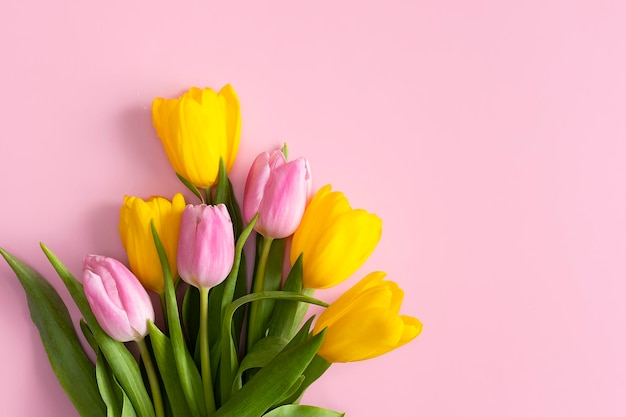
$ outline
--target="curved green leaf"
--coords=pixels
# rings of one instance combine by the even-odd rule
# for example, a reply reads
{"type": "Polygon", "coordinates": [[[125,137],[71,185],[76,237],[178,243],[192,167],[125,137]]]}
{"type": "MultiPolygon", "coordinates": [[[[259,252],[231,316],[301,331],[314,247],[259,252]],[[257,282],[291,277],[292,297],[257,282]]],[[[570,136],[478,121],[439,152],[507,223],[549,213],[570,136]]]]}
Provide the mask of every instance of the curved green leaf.
{"type": "Polygon", "coordinates": [[[62,280],[80,311],[119,383],[131,402],[135,411],[139,417],[155,417],[153,405],[145,386],[137,363],[124,344],[116,341],[108,336],[101,328],[91,310],[83,290],[82,284],[76,280],[66,266],[42,243],[41,246],[46,256],[62,280]]]}
{"type": "Polygon", "coordinates": [[[278,402],[289,389],[300,379],[302,374],[316,353],[323,339],[325,331],[322,331],[304,343],[294,346],[289,345],[266,366],[261,369],[253,378],[238,391],[215,413],[213,417],[260,417],[271,407],[278,402]]]}
{"type": "Polygon", "coordinates": [[[38,329],[44,347],[53,370],[59,382],[81,416],[86,417],[102,417],[106,415],[105,405],[100,396],[96,381],[96,369],[86,355],[80,343],[67,308],[54,288],[40,275],[20,260],[0,248],[0,253],[15,273],[19,280],[26,294],[31,318],[38,329]]]}
{"type": "Polygon", "coordinates": [[[304,405],[285,405],[275,409],[264,415],[264,417],[341,417],[346,414],[327,409],[304,405]]]}

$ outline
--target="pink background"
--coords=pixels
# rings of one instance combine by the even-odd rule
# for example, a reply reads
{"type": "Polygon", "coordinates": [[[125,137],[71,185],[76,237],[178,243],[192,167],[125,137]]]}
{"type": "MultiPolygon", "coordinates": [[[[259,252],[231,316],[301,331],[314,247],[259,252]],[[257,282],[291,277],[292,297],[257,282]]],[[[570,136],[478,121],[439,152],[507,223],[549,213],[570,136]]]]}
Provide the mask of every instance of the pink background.
{"type": "MultiPolygon", "coordinates": [[[[626,416],[626,187],[626,28],[626,3],[620,0],[442,1],[375,1],[261,2],[118,0],[99,2],[4,0],[0,6],[1,184],[0,245],[42,271],[69,302],[69,297],[38,248],[42,240],[77,274],[85,252],[125,258],[117,233],[118,210],[124,194],[170,196],[180,188],[151,126],[150,105],[154,96],[174,97],[192,85],[218,88],[230,81],[240,96],[243,118],[242,145],[232,176],[240,192],[249,165],[256,154],[288,141],[292,155],[309,157],[317,186],[329,183],[346,193],[354,205],[378,213],[384,220],[384,236],[372,257],[346,286],[372,270],[384,270],[407,291],[403,312],[419,317],[426,326],[418,340],[384,357],[361,363],[335,365],[308,393],[304,402],[348,411],[348,416],[626,416]]],[[[0,261],[0,403],[6,416],[73,416],[77,415],[56,381],[28,313],[23,291],[7,266],[0,261]]],[[[317,295],[332,301],[339,289],[317,295]]]]}

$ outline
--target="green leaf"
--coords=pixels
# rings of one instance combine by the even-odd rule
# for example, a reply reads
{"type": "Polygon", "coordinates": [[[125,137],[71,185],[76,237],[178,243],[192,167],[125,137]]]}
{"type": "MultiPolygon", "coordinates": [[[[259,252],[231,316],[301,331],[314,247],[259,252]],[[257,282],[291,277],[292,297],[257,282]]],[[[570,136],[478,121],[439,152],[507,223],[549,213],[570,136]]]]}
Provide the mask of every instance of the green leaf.
{"type": "Polygon", "coordinates": [[[101,417],[106,415],[105,405],[100,396],[96,381],[95,368],[84,352],[74,328],[67,308],[56,291],[46,280],[20,260],[0,248],[0,253],[4,258],[17,276],[26,294],[31,318],[38,329],[44,347],[53,370],[59,382],[81,416],[86,417],[101,417]]]}
{"type": "Polygon", "coordinates": [[[300,375],[300,376],[289,389],[282,394],[282,396],[270,407],[272,408],[276,407],[282,404],[285,404],[286,399],[287,399],[293,396],[299,389],[305,379],[305,375],[300,375]]]}
{"type": "Polygon", "coordinates": [[[101,351],[98,348],[96,363],[96,374],[99,391],[102,398],[106,405],[107,411],[107,417],[120,417],[123,405],[123,395],[121,389],[113,377],[112,372],[101,351]]]}
{"type": "Polygon", "coordinates": [[[244,304],[260,300],[272,298],[306,302],[327,307],[328,305],[322,301],[301,294],[282,292],[284,291],[269,291],[250,294],[242,297],[234,301],[226,308],[222,324],[221,343],[220,382],[221,403],[223,404],[228,400],[234,377],[238,364],[231,331],[232,322],[232,318],[235,311],[244,304]]]}
{"type": "Polygon", "coordinates": [[[158,329],[154,323],[150,322],[149,327],[150,340],[161,378],[174,416],[179,417],[190,417],[192,414],[185,397],[178,374],[170,339],[158,329]]]}
{"type": "Polygon", "coordinates": [[[220,158],[219,168],[218,171],[217,184],[215,188],[214,204],[223,204],[227,205],[229,201],[229,181],[227,175],[227,171],[224,162],[222,158],[220,158]]]}
{"type": "MultiPolygon", "coordinates": [[[[247,293],[247,279],[245,254],[236,249],[236,257],[233,271],[237,272],[234,277],[229,276],[225,282],[211,290],[209,305],[209,316],[215,322],[220,323],[224,308],[234,299],[241,297],[247,293]],[[221,311],[216,311],[217,300],[221,300],[221,311]]],[[[240,208],[235,197],[232,184],[228,177],[224,161],[220,159],[220,163],[214,201],[215,204],[225,204],[233,222],[234,234],[238,247],[240,242],[245,243],[256,220],[256,216],[245,228],[240,208]]],[[[245,310],[238,310],[235,314],[233,321],[235,335],[241,335],[245,318],[245,310]]],[[[220,326],[209,326],[209,332],[210,348],[219,343],[220,326]]],[[[214,360],[214,355],[211,356],[212,368],[217,369],[214,360]]]]}
{"type": "Polygon", "coordinates": [[[181,385],[185,398],[194,417],[206,417],[207,413],[205,405],[204,394],[201,377],[192,357],[187,348],[183,336],[175,293],[171,277],[171,271],[165,251],[153,223],[152,224],[152,231],[155,244],[162,268],[164,280],[167,319],[169,327],[172,349],[175,363],[181,385]]]}
{"type": "Polygon", "coordinates": [[[240,388],[238,382],[245,371],[249,369],[257,368],[261,368],[267,365],[274,357],[278,355],[283,348],[287,345],[288,340],[278,337],[269,336],[262,339],[254,345],[252,349],[243,359],[236,374],[234,383],[237,389],[240,388]]]}
{"type": "Polygon", "coordinates": [[[194,195],[200,199],[201,203],[205,203],[205,200],[202,195],[198,188],[181,175],[177,173],[176,174],[178,178],[194,195]]]}
{"type": "MultiPolygon", "coordinates": [[[[270,321],[268,334],[271,335],[291,339],[297,331],[308,308],[308,304],[289,301],[277,301],[270,321]]],[[[303,289],[302,280],[302,255],[300,255],[294,264],[282,288],[285,291],[300,293],[303,289]]]]}
{"type": "Polygon", "coordinates": [[[324,337],[324,330],[306,342],[293,347],[289,345],[266,366],[261,369],[243,388],[235,393],[216,413],[213,417],[260,417],[271,407],[279,401],[287,390],[294,385],[315,355],[324,337]]]}
{"type": "Polygon", "coordinates": [[[190,285],[189,285],[186,290],[183,300],[182,309],[182,320],[187,342],[188,350],[193,353],[196,349],[197,340],[199,328],[199,319],[200,301],[198,289],[190,285]]]}
{"type": "Polygon", "coordinates": [[[123,403],[121,417],[137,417],[137,415],[134,408],[132,403],[126,395],[124,393],[123,399],[123,403]]]}
{"type": "Polygon", "coordinates": [[[44,253],[62,280],[80,311],[119,383],[131,402],[135,411],[139,417],[155,417],[154,409],[141,376],[138,364],[123,343],[118,342],[108,336],[101,328],[91,310],[88,303],[82,286],[62,263],[45,245],[41,244],[44,253]]]}
{"type": "Polygon", "coordinates": [[[331,363],[327,361],[319,355],[316,355],[309,364],[303,374],[305,378],[302,384],[289,396],[282,401],[283,404],[288,404],[293,403],[299,400],[310,385],[311,385],[328,370],[331,365],[331,363]]]}
{"type": "Polygon", "coordinates": [[[327,409],[305,405],[295,405],[291,404],[289,405],[285,405],[277,408],[264,415],[266,417],[341,417],[346,414],[327,409]]]}
{"type": "MultiPolygon", "coordinates": [[[[282,280],[282,276],[284,253],[286,239],[277,239],[272,242],[265,271],[263,291],[279,291],[282,280]]],[[[258,319],[257,323],[260,325],[261,333],[264,335],[269,323],[275,304],[275,300],[270,299],[259,301],[258,314],[258,319]]]]}

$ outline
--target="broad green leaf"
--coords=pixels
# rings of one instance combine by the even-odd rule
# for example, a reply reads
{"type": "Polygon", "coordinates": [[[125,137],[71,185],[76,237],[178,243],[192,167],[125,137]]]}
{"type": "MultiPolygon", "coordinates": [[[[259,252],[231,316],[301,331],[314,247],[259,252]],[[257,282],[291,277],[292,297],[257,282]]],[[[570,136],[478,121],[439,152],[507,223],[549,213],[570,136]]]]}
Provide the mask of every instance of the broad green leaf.
{"type": "Polygon", "coordinates": [[[324,330],[307,341],[294,347],[288,346],[266,366],[261,369],[251,380],[238,391],[215,413],[213,417],[260,417],[282,397],[287,390],[294,385],[316,353],[324,337],[324,330]]]}
{"type": "Polygon", "coordinates": [[[278,355],[283,348],[287,345],[288,340],[278,337],[269,336],[262,339],[254,345],[252,349],[242,360],[235,378],[234,384],[239,388],[238,382],[245,371],[254,368],[261,368],[267,365],[274,357],[278,355]]]}
{"type": "Polygon", "coordinates": [[[0,248],[0,253],[15,273],[19,280],[26,294],[31,318],[38,329],[44,347],[53,370],[59,382],[81,416],[86,417],[102,417],[106,415],[105,405],[100,396],[96,381],[95,367],[87,357],[80,343],[67,308],[54,288],[40,275],[20,260],[0,248]]]}
{"type": "Polygon", "coordinates": [[[303,373],[304,379],[303,383],[291,395],[286,397],[282,402],[284,404],[296,403],[302,396],[308,387],[311,385],[328,370],[331,365],[331,363],[327,361],[319,355],[315,355],[303,373]]]}
{"type": "Polygon", "coordinates": [[[150,340],[159,371],[172,411],[172,415],[176,417],[188,417],[192,416],[183,391],[181,385],[177,370],[173,351],[171,345],[171,341],[150,321],[149,328],[150,340]]]}
{"type": "Polygon", "coordinates": [[[102,330],[90,308],[81,285],[65,266],[45,245],[41,244],[44,253],[62,280],[80,311],[119,383],[131,402],[138,417],[155,417],[154,409],[141,376],[138,364],[123,343],[118,342],[111,338],[102,330]]]}
{"type": "Polygon", "coordinates": [[[264,415],[264,417],[341,417],[346,414],[327,409],[305,405],[290,405],[285,405],[277,408],[264,415]]]}
{"type": "Polygon", "coordinates": [[[299,389],[303,382],[305,378],[304,374],[300,376],[288,390],[284,392],[280,398],[273,404],[271,408],[273,408],[286,403],[286,400],[294,395],[299,389]]]}
{"type": "Polygon", "coordinates": [[[270,298],[275,299],[298,301],[310,303],[327,307],[327,304],[319,300],[299,294],[280,291],[263,292],[250,294],[237,299],[226,308],[222,324],[221,343],[220,382],[221,403],[224,404],[228,400],[234,377],[238,364],[231,331],[232,321],[233,314],[238,308],[247,303],[270,298]]]}

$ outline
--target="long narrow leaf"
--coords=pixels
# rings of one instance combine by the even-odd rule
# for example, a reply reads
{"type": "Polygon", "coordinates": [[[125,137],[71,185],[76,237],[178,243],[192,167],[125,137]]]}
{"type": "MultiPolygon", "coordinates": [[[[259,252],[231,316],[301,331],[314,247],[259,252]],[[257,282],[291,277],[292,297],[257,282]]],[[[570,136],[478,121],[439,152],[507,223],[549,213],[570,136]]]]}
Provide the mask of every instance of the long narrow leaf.
{"type": "Polygon", "coordinates": [[[114,378],[112,372],[101,351],[98,349],[96,363],[96,373],[98,386],[102,398],[106,404],[107,412],[107,417],[121,417],[121,414],[123,406],[123,393],[114,378]]]}
{"type": "Polygon", "coordinates": [[[155,244],[161,264],[164,278],[166,309],[174,360],[185,398],[194,417],[206,417],[207,413],[205,405],[204,396],[201,377],[191,355],[187,349],[183,336],[175,293],[171,277],[171,271],[166,254],[153,223],[152,225],[152,231],[155,244]]]}
{"type": "Polygon", "coordinates": [[[21,261],[0,247],[0,253],[16,274],[26,294],[31,318],[39,331],[42,342],[53,370],[59,382],[81,416],[86,417],[102,417],[106,415],[105,405],[100,396],[96,381],[95,368],[84,352],[74,328],[67,308],[54,288],[40,275],[21,261]]]}
{"type": "Polygon", "coordinates": [[[275,409],[264,415],[264,417],[341,417],[346,414],[327,409],[304,405],[285,405],[275,409]]]}
{"type": "Polygon", "coordinates": [[[139,367],[133,356],[123,344],[112,339],[102,330],[90,308],[83,290],[81,283],[77,281],[66,267],[45,245],[41,244],[44,253],[62,280],[80,311],[119,383],[131,402],[135,411],[139,417],[155,417],[153,406],[141,376],[139,367]]]}
{"type": "Polygon", "coordinates": [[[221,344],[220,378],[220,389],[222,404],[228,400],[234,377],[238,364],[231,331],[234,312],[240,307],[247,303],[267,299],[299,301],[323,306],[327,307],[328,305],[322,301],[299,294],[280,291],[269,291],[250,294],[237,299],[226,308],[222,323],[221,344]]]}
{"type": "Polygon", "coordinates": [[[235,393],[217,412],[213,417],[260,417],[281,398],[288,389],[301,378],[302,373],[315,355],[324,337],[324,330],[306,342],[291,348],[286,348],[267,365],[260,370],[243,388],[235,393]]]}
{"type": "Polygon", "coordinates": [[[193,415],[190,410],[180,383],[173,352],[170,340],[150,321],[149,328],[150,339],[157,364],[166,392],[174,416],[179,417],[189,417],[193,415]]]}

